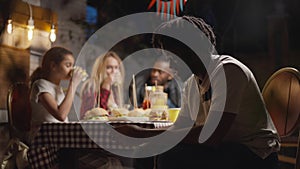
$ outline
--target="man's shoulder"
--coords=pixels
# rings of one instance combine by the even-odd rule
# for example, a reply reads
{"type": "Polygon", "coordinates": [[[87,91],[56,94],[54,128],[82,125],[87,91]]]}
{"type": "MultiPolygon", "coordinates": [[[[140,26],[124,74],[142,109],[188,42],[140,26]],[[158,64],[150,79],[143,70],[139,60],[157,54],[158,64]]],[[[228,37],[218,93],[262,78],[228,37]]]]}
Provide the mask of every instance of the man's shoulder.
{"type": "Polygon", "coordinates": [[[179,89],[181,84],[180,85],[180,81],[179,83],[176,79],[172,78],[174,79],[168,81],[167,84],[168,88],[172,90],[173,89],[179,90],[177,89],[179,89]]]}
{"type": "Polygon", "coordinates": [[[228,70],[234,69],[235,70],[239,70],[245,73],[250,73],[251,71],[246,65],[237,59],[229,55],[219,55],[219,60],[222,62],[220,62],[223,67],[228,70]]]}
{"type": "Polygon", "coordinates": [[[231,63],[236,64],[241,64],[241,62],[232,56],[228,55],[218,55],[219,60],[224,64],[230,63],[229,64],[231,63]]]}

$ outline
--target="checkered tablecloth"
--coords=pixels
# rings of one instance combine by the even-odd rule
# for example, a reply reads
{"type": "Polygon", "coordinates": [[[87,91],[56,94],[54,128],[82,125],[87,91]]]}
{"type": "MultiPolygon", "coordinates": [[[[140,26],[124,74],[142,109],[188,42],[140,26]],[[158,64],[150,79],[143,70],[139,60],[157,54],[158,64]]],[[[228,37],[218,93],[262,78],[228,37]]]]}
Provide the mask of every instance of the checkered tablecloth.
{"type": "Polygon", "coordinates": [[[97,148],[114,149],[129,150],[135,148],[130,146],[126,146],[119,144],[118,140],[113,139],[111,135],[111,127],[126,124],[132,124],[137,125],[141,127],[148,128],[155,128],[166,127],[171,125],[174,123],[160,122],[131,122],[127,121],[109,122],[86,121],[84,122],[55,123],[46,122],[42,124],[37,134],[33,140],[30,146],[28,153],[28,159],[32,169],[49,168],[53,167],[57,162],[57,153],[60,148],[97,148]]]}

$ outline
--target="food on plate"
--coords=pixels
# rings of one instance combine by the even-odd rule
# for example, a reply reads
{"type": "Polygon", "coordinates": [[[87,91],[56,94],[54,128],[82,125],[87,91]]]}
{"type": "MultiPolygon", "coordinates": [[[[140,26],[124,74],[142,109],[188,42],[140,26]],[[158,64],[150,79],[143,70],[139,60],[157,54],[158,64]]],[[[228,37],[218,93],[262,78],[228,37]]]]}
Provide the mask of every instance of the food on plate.
{"type": "Polygon", "coordinates": [[[149,117],[150,115],[151,109],[149,108],[147,109],[145,109],[144,112],[144,116],[145,116],[149,117]]]}
{"type": "Polygon", "coordinates": [[[117,109],[113,109],[111,112],[111,117],[122,117],[122,115],[117,109]]]}
{"type": "Polygon", "coordinates": [[[126,108],[116,108],[118,109],[113,109],[111,112],[111,116],[116,117],[118,117],[127,116],[129,112],[126,108]]]}
{"type": "Polygon", "coordinates": [[[145,111],[141,108],[136,108],[138,109],[134,109],[130,111],[129,110],[128,116],[131,117],[140,117],[145,116],[145,111]]]}
{"type": "Polygon", "coordinates": [[[129,111],[125,108],[125,109],[120,108],[122,109],[116,109],[111,111],[111,116],[109,118],[110,121],[127,121],[138,122],[149,121],[149,116],[148,118],[149,111],[148,114],[145,110],[141,109],[136,109],[129,111]]]}
{"type": "Polygon", "coordinates": [[[161,115],[160,112],[156,111],[151,111],[149,115],[149,119],[152,121],[157,121],[161,119],[161,115]]]}
{"type": "Polygon", "coordinates": [[[167,110],[163,109],[152,109],[150,113],[149,112],[149,117],[151,121],[157,121],[164,120],[168,120],[168,114],[167,110]]]}
{"type": "Polygon", "coordinates": [[[94,108],[90,110],[85,113],[84,120],[93,120],[108,121],[108,115],[109,115],[107,111],[105,109],[101,108],[94,108]]]}
{"type": "Polygon", "coordinates": [[[167,110],[165,110],[162,112],[161,119],[162,120],[168,120],[168,114],[167,110]]]}

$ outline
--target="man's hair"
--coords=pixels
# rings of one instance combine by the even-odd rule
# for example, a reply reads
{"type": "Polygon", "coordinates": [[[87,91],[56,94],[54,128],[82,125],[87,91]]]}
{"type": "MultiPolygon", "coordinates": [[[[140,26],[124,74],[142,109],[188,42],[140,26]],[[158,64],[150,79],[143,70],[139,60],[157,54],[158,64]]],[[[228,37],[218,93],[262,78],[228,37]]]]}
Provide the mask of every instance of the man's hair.
{"type": "MultiPolygon", "coordinates": [[[[216,46],[216,37],[210,25],[207,24],[203,19],[194,17],[192,16],[181,16],[183,17],[178,17],[174,19],[167,22],[162,23],[155,31],[152,37],[152,43],[155,48],[161,48],[166,43],[165,39],[167,39],[166,36],[161,34],[162,33],[169,31],[173,31],[176,29],[182,29],[182,31],[187,30],[189,25],[188,26],[187,22],[191,24],[195,27],[199,29],[204,35],[205,36],[201,36],[203,40],[201,41],[209,40],[210,43],[213,48],[216,46]]],[[[183,33],[188,35],[190,33],[188,32],[183,32],[183,33]]],[[[211,49],[212,53],[214,49],[211,49]]]]}
{"type": "Polygon", "coordinates": [[[171,52],[178,56],[189,66],[193,73],[197,73],[203,72],[204,65],[203,64],[203,59],[210,59],[210,56],[215,52],[216,38],[214,33],[212,29],[209,25],[205,23],[203,19],[190,16],[181,16],[183,17],[178,17],[172,20],[162,23],[156,30],[153,34],[152,41],[154,48],[160,48],[171,52]],[[178,35],[182,37],[182,34],[186,39],[191,39],[192,43],[197,43],[197,54],[186,44],[180,41],[182,39],[178,39],[171,37],[173,35],[178,35]],[[200,65],[201,67],[202,70],[199,70],[200,65]]]}
{"type": "Polygon", "coordinates": [[[211,26],[206,23],[203,19],[190,16],[183,16],[182,18],[188,21],[199,28],[207,37],[210,41],[213,46],[216,46],[216,37],[213,31],[211,26]]]}

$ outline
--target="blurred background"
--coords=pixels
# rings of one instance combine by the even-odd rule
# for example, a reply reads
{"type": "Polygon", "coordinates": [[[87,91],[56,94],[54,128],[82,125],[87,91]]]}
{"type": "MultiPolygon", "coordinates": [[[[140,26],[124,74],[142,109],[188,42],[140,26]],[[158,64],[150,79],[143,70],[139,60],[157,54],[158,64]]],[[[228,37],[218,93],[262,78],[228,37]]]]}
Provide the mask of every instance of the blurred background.
{"type": "MultiPolygon", "coordinates": [[[[0,117],[0,121],[6,121],[6,98],[9,85],[18,81],[27,81],[31,73],[38,65],[44,52],[53,46],[59,45],[68,48],[74,52],[74,56],[77,57],[83,45],[93,33],[106,24],[122,16],[142,12],[174,13],[178,16],[185,14],[193,15],[202,18],[213,27],[217,38],[217,53],[232,55],[248,66],[254,72],[261,90],[268,77],[278,69],[289,66],[300,69],[300,43],[296,43],[300,37],[300,1],[296,0],[228,0],[224,1],[210,0],[177,0],[183,3],[176,12],[166,10],[171,0],[54,0],[0,0],[0,117]]],[[[151,47],[151,35],[143,35],[126,39],[112,48],[123,58],[134,52],[151,47]]],[[[88,66],[92,66],[93,60],[86,58],[88,66]]],[[[71,119],[76,119],[73,113],[71,119]]]]}

